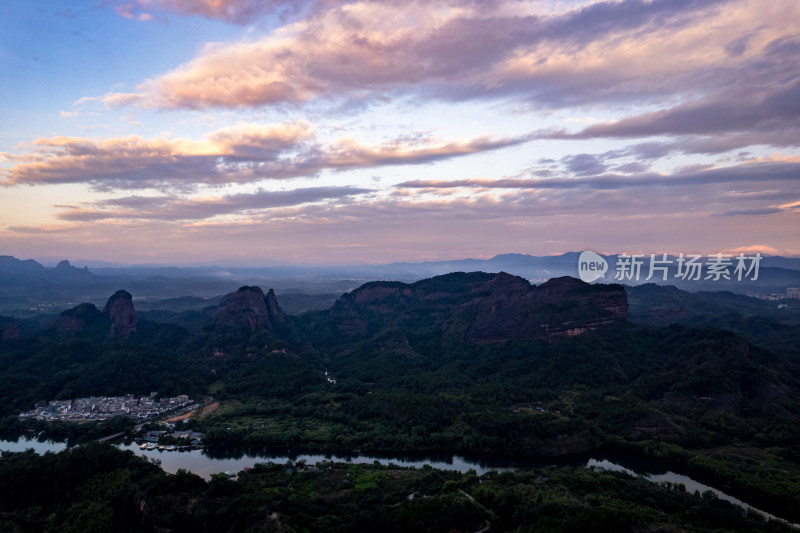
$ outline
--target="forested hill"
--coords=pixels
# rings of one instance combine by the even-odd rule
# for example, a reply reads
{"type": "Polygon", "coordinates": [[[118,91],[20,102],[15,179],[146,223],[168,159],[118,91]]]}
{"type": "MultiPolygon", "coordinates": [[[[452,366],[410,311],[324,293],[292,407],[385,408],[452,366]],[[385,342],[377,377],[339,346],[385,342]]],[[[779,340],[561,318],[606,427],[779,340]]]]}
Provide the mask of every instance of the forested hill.
{"type": "Polygon", "coordinates": [[[618,285],[591,285],[570,277],[556,278],[534,288],[524,279],[501,272],[497,274],[473,273],[453,273],[410,284],[379,282],[367,284],[341,297],[329,312],[331,325],[340,336],[352,339],[386,327],[396,327],[416,335],[420,327],[438,329],[430,335],[456,341],[468,341],[479,345],[514,340],[552,339],[575,335],[607,326],[627,317],[628,305],[624,289],[618,285]]]}
{"type": "Polygon", "coordinates": [[[800,360],[800,300],[787,298],[777,300],[755,298],[724,291],[691,293],[674,287],[646,284],[640,286],[626,287],[630,310],[629,317],[632,322],[660,327],[675,324],[698,326],[708,326],[737,333],[759,346],[800,360]]]}

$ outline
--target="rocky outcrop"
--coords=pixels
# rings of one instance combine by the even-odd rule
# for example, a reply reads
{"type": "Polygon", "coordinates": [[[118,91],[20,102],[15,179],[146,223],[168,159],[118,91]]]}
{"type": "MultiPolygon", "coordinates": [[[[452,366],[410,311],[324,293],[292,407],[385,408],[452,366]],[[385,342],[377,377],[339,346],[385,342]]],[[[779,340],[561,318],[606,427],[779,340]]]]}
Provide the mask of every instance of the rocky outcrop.
{"type": "Polygon", "coordinates": [[[627,318],[628,309],[626,292],[620,285],[590,285],[578,279],[569,277],[554,278],[537,287],[525,287],[521,278],[501,273],[491,282],[492,287],[486,296],[466,304],[460,309],[458,314],[475,316],[465,335],[465,339],[474,343],[483,344],[513,340],[551,339],[558,337],[574,336],[612,324],[616,320],[627,318]]]}
{"type": "Polygon", "coordinates": [[[120,290],[110,297],[103,310],[103,314],[111,319],[111,323],[108,335],[111,338],[120,338],[127,339],[132,333],[136,331],[138,321],[132,301],[132,295],[124,290],[120,290]]]}
{"type": "Polygon", "coordinates": [[[283,324],[287,320],[285,315],[279,306],[273,289],[270,289],[265,297],[265,302],[269,320],[272,325],[283,324]]]}
{"type": "Polygon", "coordinates": [[[89,325],[104,319],[104,315],[95,305],[88,303],[83,303],[72,309],[62,312],[54,325],[59,333],[71,335],[82,332],[89,325]]]}
{"type": "Polygon", "coordinates": [[[214,318],[216,325],[232,327],[246,326],[253,331],[262,329],[271,330],[287,321],[286,317],[278,305],[276,297],[271,288],[266,296],[260,287],[251,286],[243,286],[236,291],[228,294],[223,297],[217,309],[214,313],[214,318]]]}
{"type": "Polygon", "coordinates": [[[387,326],[412,327],[437,325],[443,337],[478,344],[485,344],[515,340],[553,339],[577,335],[609,325],[618,320],[627,318],[628,307],[626,294],[621,285],[590,285],[572,277],[555,278],[537,287],[522,278],[501,272],[497,274],[475,273],[453,273],[410,284],[395,282],[372,282],[344,295],[331,309],[330,316],[339,334],[350,338],[380,331],[387,326]]]}
{"type": "Polygon", "coordinates": [[[330,317],[336,329],[341,336],[348,338],[365,335],[371,330],[375,332],[385,326],[395,322],[402,323],[417,316],[426,315],[426,327],[432,323],[440,323],[448,318],[455,307],[468,298],[496,276],[480,272],[468,273],[459,272],[434,277],[411,284],[396,282],[370,282],[342,296],[330,310],[330,317]]]}

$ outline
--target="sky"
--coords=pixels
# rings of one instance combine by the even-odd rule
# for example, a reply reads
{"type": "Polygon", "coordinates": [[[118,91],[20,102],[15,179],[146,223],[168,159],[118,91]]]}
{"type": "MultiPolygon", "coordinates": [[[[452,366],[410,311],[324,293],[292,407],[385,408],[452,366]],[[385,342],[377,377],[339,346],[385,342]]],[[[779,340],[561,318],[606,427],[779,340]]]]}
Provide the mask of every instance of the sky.
{"type": "Polygon", "coordinates": [[[586,250],[602,253],[717,253],[723,251],[799,256],[800,246],[800,3],[796,0],[529,0],[438,0],[353,2],[338,0],[4,0],[0,10],[0,256],[136,263],[245,265],[319,265],[486,258],[503,253],[547,255],[586,250]]]}

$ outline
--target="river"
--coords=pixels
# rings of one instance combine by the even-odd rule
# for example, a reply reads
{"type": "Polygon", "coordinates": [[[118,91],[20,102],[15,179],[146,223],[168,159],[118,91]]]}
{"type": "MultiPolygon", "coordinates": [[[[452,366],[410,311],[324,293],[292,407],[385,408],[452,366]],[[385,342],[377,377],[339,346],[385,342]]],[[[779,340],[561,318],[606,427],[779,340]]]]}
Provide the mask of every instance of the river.
{"type": "MultiPolygon", "coordinates": [[[[420,468],[427,465],[435,469],[456,471],[464,473],[471,469],[480,475],[492,470],[498,471],[515,469],[523,467],[538,467],[556,464],[610,470],[644,478],[654,483],[669,482],[675,484],[683,484],[689,493],[710,491],[719,498],[746,509],[751,509],[771,519],[778,518],[708,485],[699,482],[687,476],[669,471],[658,471],[657,463],[636,458],[630,458],[617,454],[605,456],[594,454],[579,457],[544,459],[536,461],[523,461],[493,457],[467,458],[457,455],[434,458],[419,456],[401,456],[383,457],[363,455],[287,454],[263,455],[243,453],[233,457],[211,457],[202,449],[182,451],[143,451],[135,442],[116,444],[119,449],[128,450],[149,460],[158,460],[162,469],[170,474],[182,469],[192,472],[208,480],[213,474],[225,472],[236,473],[257,463],[273,462],[279,464],[304,461],[310,465],[325,461],[332,461],[337,463],[370,464],[377,462],[384,465],[394,464],[398,466],[420,468]]],[[[67,448],[65,443],[49,441],[42,442],[22,437],[17,441],[0,440],[0,451],[12,451],[17,452],[32,448],[36,453],[59,452],[67,448]]],[[[800,524],[791,525],[800,528],[800,524]]]]}

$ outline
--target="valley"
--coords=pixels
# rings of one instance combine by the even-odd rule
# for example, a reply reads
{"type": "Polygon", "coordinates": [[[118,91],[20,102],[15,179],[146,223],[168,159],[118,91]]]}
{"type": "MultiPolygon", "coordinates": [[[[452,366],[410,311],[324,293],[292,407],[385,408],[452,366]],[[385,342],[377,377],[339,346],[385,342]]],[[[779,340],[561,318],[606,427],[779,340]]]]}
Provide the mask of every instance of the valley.
{"type": "MultiPolygon", "coordinates": [[[[791,522],[800,520],[795,504],[800,498],[800,434],[800,370],[790,340],[797,332],[798,307],[788,299],[780,315],[760,300],[726,293],[685,293],[668,288],[589,285],[568,276],[537,285],[510,274],[453,273],[414,282],[370,282],[340,296],[330,308],[293,315],[283,312],[277,291],[246,285],[215,300],[216,304],[173,311],[139,311],[130,292],[118,289],[103,308],[83,303],[56,316],[2,318],[19,333],[5,337],[0,345],[0,372],[8,386],[0,392],[3,409],[0,431],[5,439],[29,433],[79,443],[122,432],[132,436],[133,420],[122,416],[89,425],[18,418],[40,400],[155,393],[160,398],[214,396],[218,408],[179,422],[185,429],[202,433],[207,455],[216,456],[275,453],[359,455],[440,454],[482,454],[500,461],[559,461],[589,453],[615,453],[652,460],[791,522]],[[655,302],[664,302],[676,320],[667,319],[655,302]],[[737,332],[724,329],[721,324],[736,324],[737,332]],[[787,335],[763,334],[767,331],[787,330],[787,335]]],[[[507,473],[514,490],[535,491],[537,477],[558,478],[554,471],[535,466],[507,473]]],[[[568,487],[588,517],[598,510],[593,489],[568,487]]],[[[587,476],[623,488],[635,482],[613,473],[582,473],[567,465],[572,477],[587,476]]],[[[621,510],[624,497],[612,506],[627,525],[670,520],[621,510]]],[[[497,525],[505,513],[486,505],[465,528],[476,531],[484,519],[497,525]]],[[[204,481],[193,489],[209,496],[213,486],[236,483],[235,497],[250,478],[245,474],[236,481],[204,481]]],[[[452,485],[436,487],[438,505],[457,505],[459,517],[471,514],[452,499],[452,485]]],[[[386,489],[388,481],[364,481],[371,488],[351,494],[359,499],[386,489]]],[[[365,475],[381,480],[400,474],[365,465],[365,475]]],[[[287,507],[264,501],[269,509],[296,525],[287,507]]],[[[466,491],[464,473],[442,475],[466,491]]],[[[331,488],[308,488],[324,500],[331,488]]],[[[523,506],[540,510],[536,497],[523,506]]],[[[503,491],[483,473],[481,481],[503,491]]]]}

